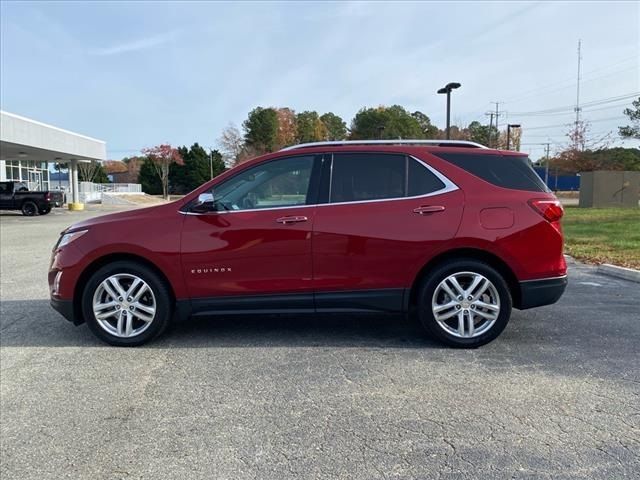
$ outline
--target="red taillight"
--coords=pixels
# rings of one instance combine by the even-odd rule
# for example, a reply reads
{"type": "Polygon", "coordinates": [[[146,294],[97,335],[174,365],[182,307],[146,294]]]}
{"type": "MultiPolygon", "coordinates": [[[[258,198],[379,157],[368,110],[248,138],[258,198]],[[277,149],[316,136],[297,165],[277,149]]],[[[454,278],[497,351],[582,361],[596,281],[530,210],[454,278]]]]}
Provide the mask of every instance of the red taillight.
{"type": "Polygon", "coordinates": [[[558,200],[542,199],[534,199],[529,201],[529,205],[536,211],[546,220],[550,222],[555,222],[559,221],[562,217],[564,212],[563,208],[561,204],[558,200]]]}
{"type": "Polygon", "coordinates": [[[51,199],[51,193],[49,192],[48,191],[45,195],[45,199],[46,201],[50,201],[51,199]]]}

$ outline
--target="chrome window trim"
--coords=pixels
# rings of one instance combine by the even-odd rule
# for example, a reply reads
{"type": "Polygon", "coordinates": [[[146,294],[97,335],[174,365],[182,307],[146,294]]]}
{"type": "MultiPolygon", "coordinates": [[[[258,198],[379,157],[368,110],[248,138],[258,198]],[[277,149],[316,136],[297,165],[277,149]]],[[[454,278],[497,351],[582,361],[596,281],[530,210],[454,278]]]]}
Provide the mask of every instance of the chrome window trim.
{"type": "MultiPolygon", "coordinates": [[[[341,202],[327,203],[304,205],[293,205],[260,209],[228,210],[204,213],[178,211],[185,215],[202,215],[229,214],[245,212],[251,212],[268,211],[297,208],[324,207],[338,205],[347,205],[371,203],[406,200],[425,198],[448,193],[459,189],[459,187],[446,176],[431,166],[415,156],[409,155],[405,155],[406,158],[410,158],[416,161],[426,168],[444,184],[444,188],[423,195],[398,197],[378,199],[341,202]]],[[[333,162],[333,153],[332,158],[330,181],[332,180],[333,162]]],[[[357,152],[347,152],[351,154],[357,152]]]]}

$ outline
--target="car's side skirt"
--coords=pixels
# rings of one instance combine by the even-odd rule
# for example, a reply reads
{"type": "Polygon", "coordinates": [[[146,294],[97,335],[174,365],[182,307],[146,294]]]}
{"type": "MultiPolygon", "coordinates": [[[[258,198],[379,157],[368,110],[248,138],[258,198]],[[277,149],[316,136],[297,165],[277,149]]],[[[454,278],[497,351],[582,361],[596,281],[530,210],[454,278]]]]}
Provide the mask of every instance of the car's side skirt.
{"type": "Polygon", "coordinates": [[[190,316],[201,317],[225,315],[264,314],[345,313],[404,313],[405,288],[397,289],[387,289],[281,294],[257,295],[239,295],[204,298],[177,301],[176,319],[183,319],[190,316]]]}

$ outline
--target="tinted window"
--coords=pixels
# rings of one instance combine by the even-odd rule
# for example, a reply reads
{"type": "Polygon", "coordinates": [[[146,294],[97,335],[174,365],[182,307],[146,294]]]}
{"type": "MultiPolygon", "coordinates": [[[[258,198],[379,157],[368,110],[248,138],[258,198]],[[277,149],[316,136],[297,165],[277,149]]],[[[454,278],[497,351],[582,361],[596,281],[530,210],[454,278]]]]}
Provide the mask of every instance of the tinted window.
{"type": "Polygon", "coordinates": [[[409,157],[408,174],[408,191],[407,196],[416,196],[425,195],[443,189],[446,185],[423,165],[417,161],[409,157]]]}
{"type": "Polygon", "coordinates": [[[216,186],[211,192],[218,209],[225,210],[243,210],[301,205],[306,204],[314,160],[314,156],[301,156],[267,162],[247,170],[216,186]]]}
{"type": "Polygon", "coordinates": [[[533,169],[527,157],[519,156],[486,155],[453,153],[438,153],[437,156],[459,167],[484,180],[501,187],[512,189],[532,191],[548,191],[547,187],[533,169]]]}
{"type": "Polygon", "coordinates": [[[344,202],[403,197],[405,191],[406,165],[405,156],[399,155],[373,154],[334,154],[331,177],[330,202],[344,202]]]}

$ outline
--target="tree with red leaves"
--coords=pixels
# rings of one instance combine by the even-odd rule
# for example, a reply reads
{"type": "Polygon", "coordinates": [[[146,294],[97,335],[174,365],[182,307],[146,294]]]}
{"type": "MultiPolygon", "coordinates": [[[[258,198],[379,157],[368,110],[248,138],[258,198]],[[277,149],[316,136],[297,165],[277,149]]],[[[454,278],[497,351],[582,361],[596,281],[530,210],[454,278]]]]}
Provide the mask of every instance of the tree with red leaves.
{"type": "Polygon", "coordinates": [[[168,185],[170,165],[173,163],[180,165],[184,164],[182,157],[177,149],[168,144],[162,144],[157,146],[143,149],[142,152],[152,163],[156,172],[160,178],[162,184],[163,196],[164,199],[168,199],[168,185]]]}

